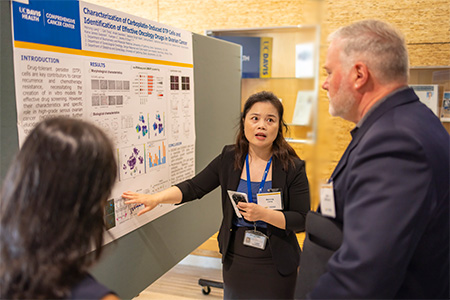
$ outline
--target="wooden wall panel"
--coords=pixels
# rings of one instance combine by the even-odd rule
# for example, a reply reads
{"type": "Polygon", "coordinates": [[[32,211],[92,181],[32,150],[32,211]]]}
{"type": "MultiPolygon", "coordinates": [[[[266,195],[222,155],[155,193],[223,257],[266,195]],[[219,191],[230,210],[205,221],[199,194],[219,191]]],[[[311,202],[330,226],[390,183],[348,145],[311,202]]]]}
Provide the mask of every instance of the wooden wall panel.
{"type": "Polygon", "coordinates": [[[405,35],[411,53],[411,65],[448,65],[450,54],[450,0],[387,0],[383,1],[375,0],[359,1],[345,0],[207,0],[88,0],[86,1],[111,8],[204,35],[205,30],[210,29],[251,28],[261,27],[284,26],[320,22],[322,26],[322,35],[324,44],[329,33],[339,27],[361,19],[370,18],[376,18],[390,22],[400,29],[405,35]]]}
{"type": "MultiPolygon", "coordinates": [[[[361,19],[374,18],[390,22],[404,33],[407,42],[411,66],[435,66],[450,65],[450,0],[368,0],[364,1],[344,0],[187,0],[153,0],[149,1],[139,0],[88,0],[88,1],[120,10],[200,34],[204,34],[207,29],[225,29],[288,26],[302,24],[321,24],[321,34],[320,65],[324,64],[327,47],[326,37],[331,32],[340,27],[361,19]]],[[[354,127],[352,123],[331,117],[328,112],[328,101],[326,93],[322,91],[319,96],[318,111],[318,139],[316,145],[292,145],[307,164],[307,171],[310,182],[314,208],[318,202],[318,182],[330,176],[351,138],[349,132],[354,127]]],[[[320,84],[324,81],[326,74],[320,71],[320,84]]]]}
{"type": "Polygon", "coordinates": [[[326,5],[327,9],[326,23],[329,30],[337,29],[339,26],[346,25],[357,20],[369,18],[374,18],[388,21],[401,30],[404,34],[408,43],[423,43],[450,42],[450,2],[447,0],[390,0],[378,1],[374,0],[364,1],[338,0],[328,0],[326,5]]]}
{"type": "Polygon", "coordinates": [[[188,29],[194,32],[202,34],[208,29],[250,28],[257,27],[265,27],[300,24],[305,22],[305,15],[302,9],[303,4],[308,1],[302,0],[279,1],[271,0],[267,1],[255,0],[189,0],[185,1],[173,0],[160,0],[160,22],[188,29]]]}
{"type": "MultiPolygon", "coordinates": [[[[411,66],[450,66],[450,41],[445,43],[418,44],[409,44],[408,48],[411,66]]],[[[450,23],[448,26],[450,27],[450,23]]]]}

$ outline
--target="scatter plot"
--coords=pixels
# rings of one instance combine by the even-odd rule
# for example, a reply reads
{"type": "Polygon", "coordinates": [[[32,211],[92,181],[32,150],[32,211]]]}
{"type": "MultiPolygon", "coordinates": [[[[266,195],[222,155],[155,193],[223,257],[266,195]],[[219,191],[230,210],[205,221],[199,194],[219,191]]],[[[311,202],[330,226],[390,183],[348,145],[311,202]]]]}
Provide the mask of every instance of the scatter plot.
{"type": "Polygon", "coordinates": [[[136,131],[138,135],[138,139],[142,138],[147,136],[148,132],[148,126],[145,118],[143,114],[140,114],[138,120],[138,121],[135,127],[136,131]]]}
{"type": "Polygon", "coordinates": [[[152,124],[151,129],[153,139],[154,138],[164,137],[165,135],[165,114],[163,113],[156,113],[155,112],[154,117],[152,120],[152,124]]]}
{"type": "Polygon", "coordinates": [[[120,180],[124,180],[129,178],[133,178],[137,176],[145,174],[145,145],[138,145],[136,146],[129,147],[118,150],[119,154],[120,162],[120,180]]]}

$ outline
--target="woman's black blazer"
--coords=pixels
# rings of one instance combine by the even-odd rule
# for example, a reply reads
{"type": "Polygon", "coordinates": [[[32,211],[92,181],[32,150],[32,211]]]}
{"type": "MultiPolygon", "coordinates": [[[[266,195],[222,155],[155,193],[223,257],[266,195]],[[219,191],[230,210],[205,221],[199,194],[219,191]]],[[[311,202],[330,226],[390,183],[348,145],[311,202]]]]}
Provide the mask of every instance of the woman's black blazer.
{"type": "MultiPolygon", "coordinates": [[[[306,174],[304,161],[295,158],[295,166],[289,165],[288,169],[284,170],[280,161],[274,156],[272,168],[272,188],[278,188],[282,191],[283,211],[286,221],[286,230],[268,224],[267,232],[274,262],[281,275],[288,275],[297,270],[300,259],[300,249],[295,232],[305,231],[305,217],[310,208],[309,184],[306,174]]],[[[193,178],[177,184],[183,194],[182,203],[198,199],[210,192],[220,185],[221,189],[223,218],[218,237],[219,247],[223,260],[226,256],[230,239],[232,226],[232,218],[235,213],[232,205],[228,197],[227,190],[236,191],[239,183],[242,169],[234,169],[234,145],[224,146],[222,153],[215,158],[209,165],[193,178]]]]}

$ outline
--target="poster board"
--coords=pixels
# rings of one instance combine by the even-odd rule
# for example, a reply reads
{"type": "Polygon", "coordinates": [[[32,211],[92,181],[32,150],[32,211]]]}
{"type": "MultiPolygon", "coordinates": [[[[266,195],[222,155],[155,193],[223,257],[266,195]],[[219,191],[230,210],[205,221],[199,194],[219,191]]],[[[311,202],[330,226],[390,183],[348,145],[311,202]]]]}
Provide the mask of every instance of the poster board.
{"type": "Polygon", "coordinates": [[[127,190],[149,194],[163,190],[195,175],[195,132],[192,33],[187,31],[86,2],[76,0],[56,1],[27,0],[12,2],[13,43],[18,135],[20,145],[37,122],[52,116],[64,116],[82,119],[92,122],[105,131],[113,142],[118,166],[118,178],[106,206],[105,221],[109,233],[104,241],[109,242],[124,235],[174,209],[176,205],[162,204],[140,218],[136,216],[144,205],[126,205],[121,197],[122,193],[127,190]]]}
{"type": "MultiPolygon", "coordinates": [[[[199,200],[183,205],[177,209],[173,210],[104,246],[102,259],[92,270],[93,275],[101,282],[115,290],[121,299],[129,299],[134,297],[195,249],[218,230],[221,220],[220,191],[216,190],[199,200]]],[[[224,145],[233,143],[240,110],[240,84],[241,78],[240,47],[197,34],[193,34],[194,90],[196,139],[195,168],[197,172],[204,168],[221,150],[224,145]]],[[[0,145],[1,155],[1,174],[2,182],[12,158],[18,149],[17,116],[15,98],[15,84],[13,70],[13,54],[12,43],[2,43],[0,60],[2,67],[0,71],[1,117],[0,145]]],[[[0,1],[1,36],[3,41],[8,40],[12,41],[10,1],[0,1]]]]}

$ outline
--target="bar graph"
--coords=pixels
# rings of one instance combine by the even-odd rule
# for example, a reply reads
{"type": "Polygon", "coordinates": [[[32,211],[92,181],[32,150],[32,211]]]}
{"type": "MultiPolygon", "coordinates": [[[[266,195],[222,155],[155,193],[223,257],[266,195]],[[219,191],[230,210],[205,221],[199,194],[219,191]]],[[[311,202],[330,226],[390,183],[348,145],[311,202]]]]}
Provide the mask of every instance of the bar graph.
{"type": "Polygon", "coordinates": [[[166,163],[166,147],[164,141],[160,141],[162,142],[156,142],[149,144],[148,152],[148,164],[149,168],[155,167],[166,163]]]}

